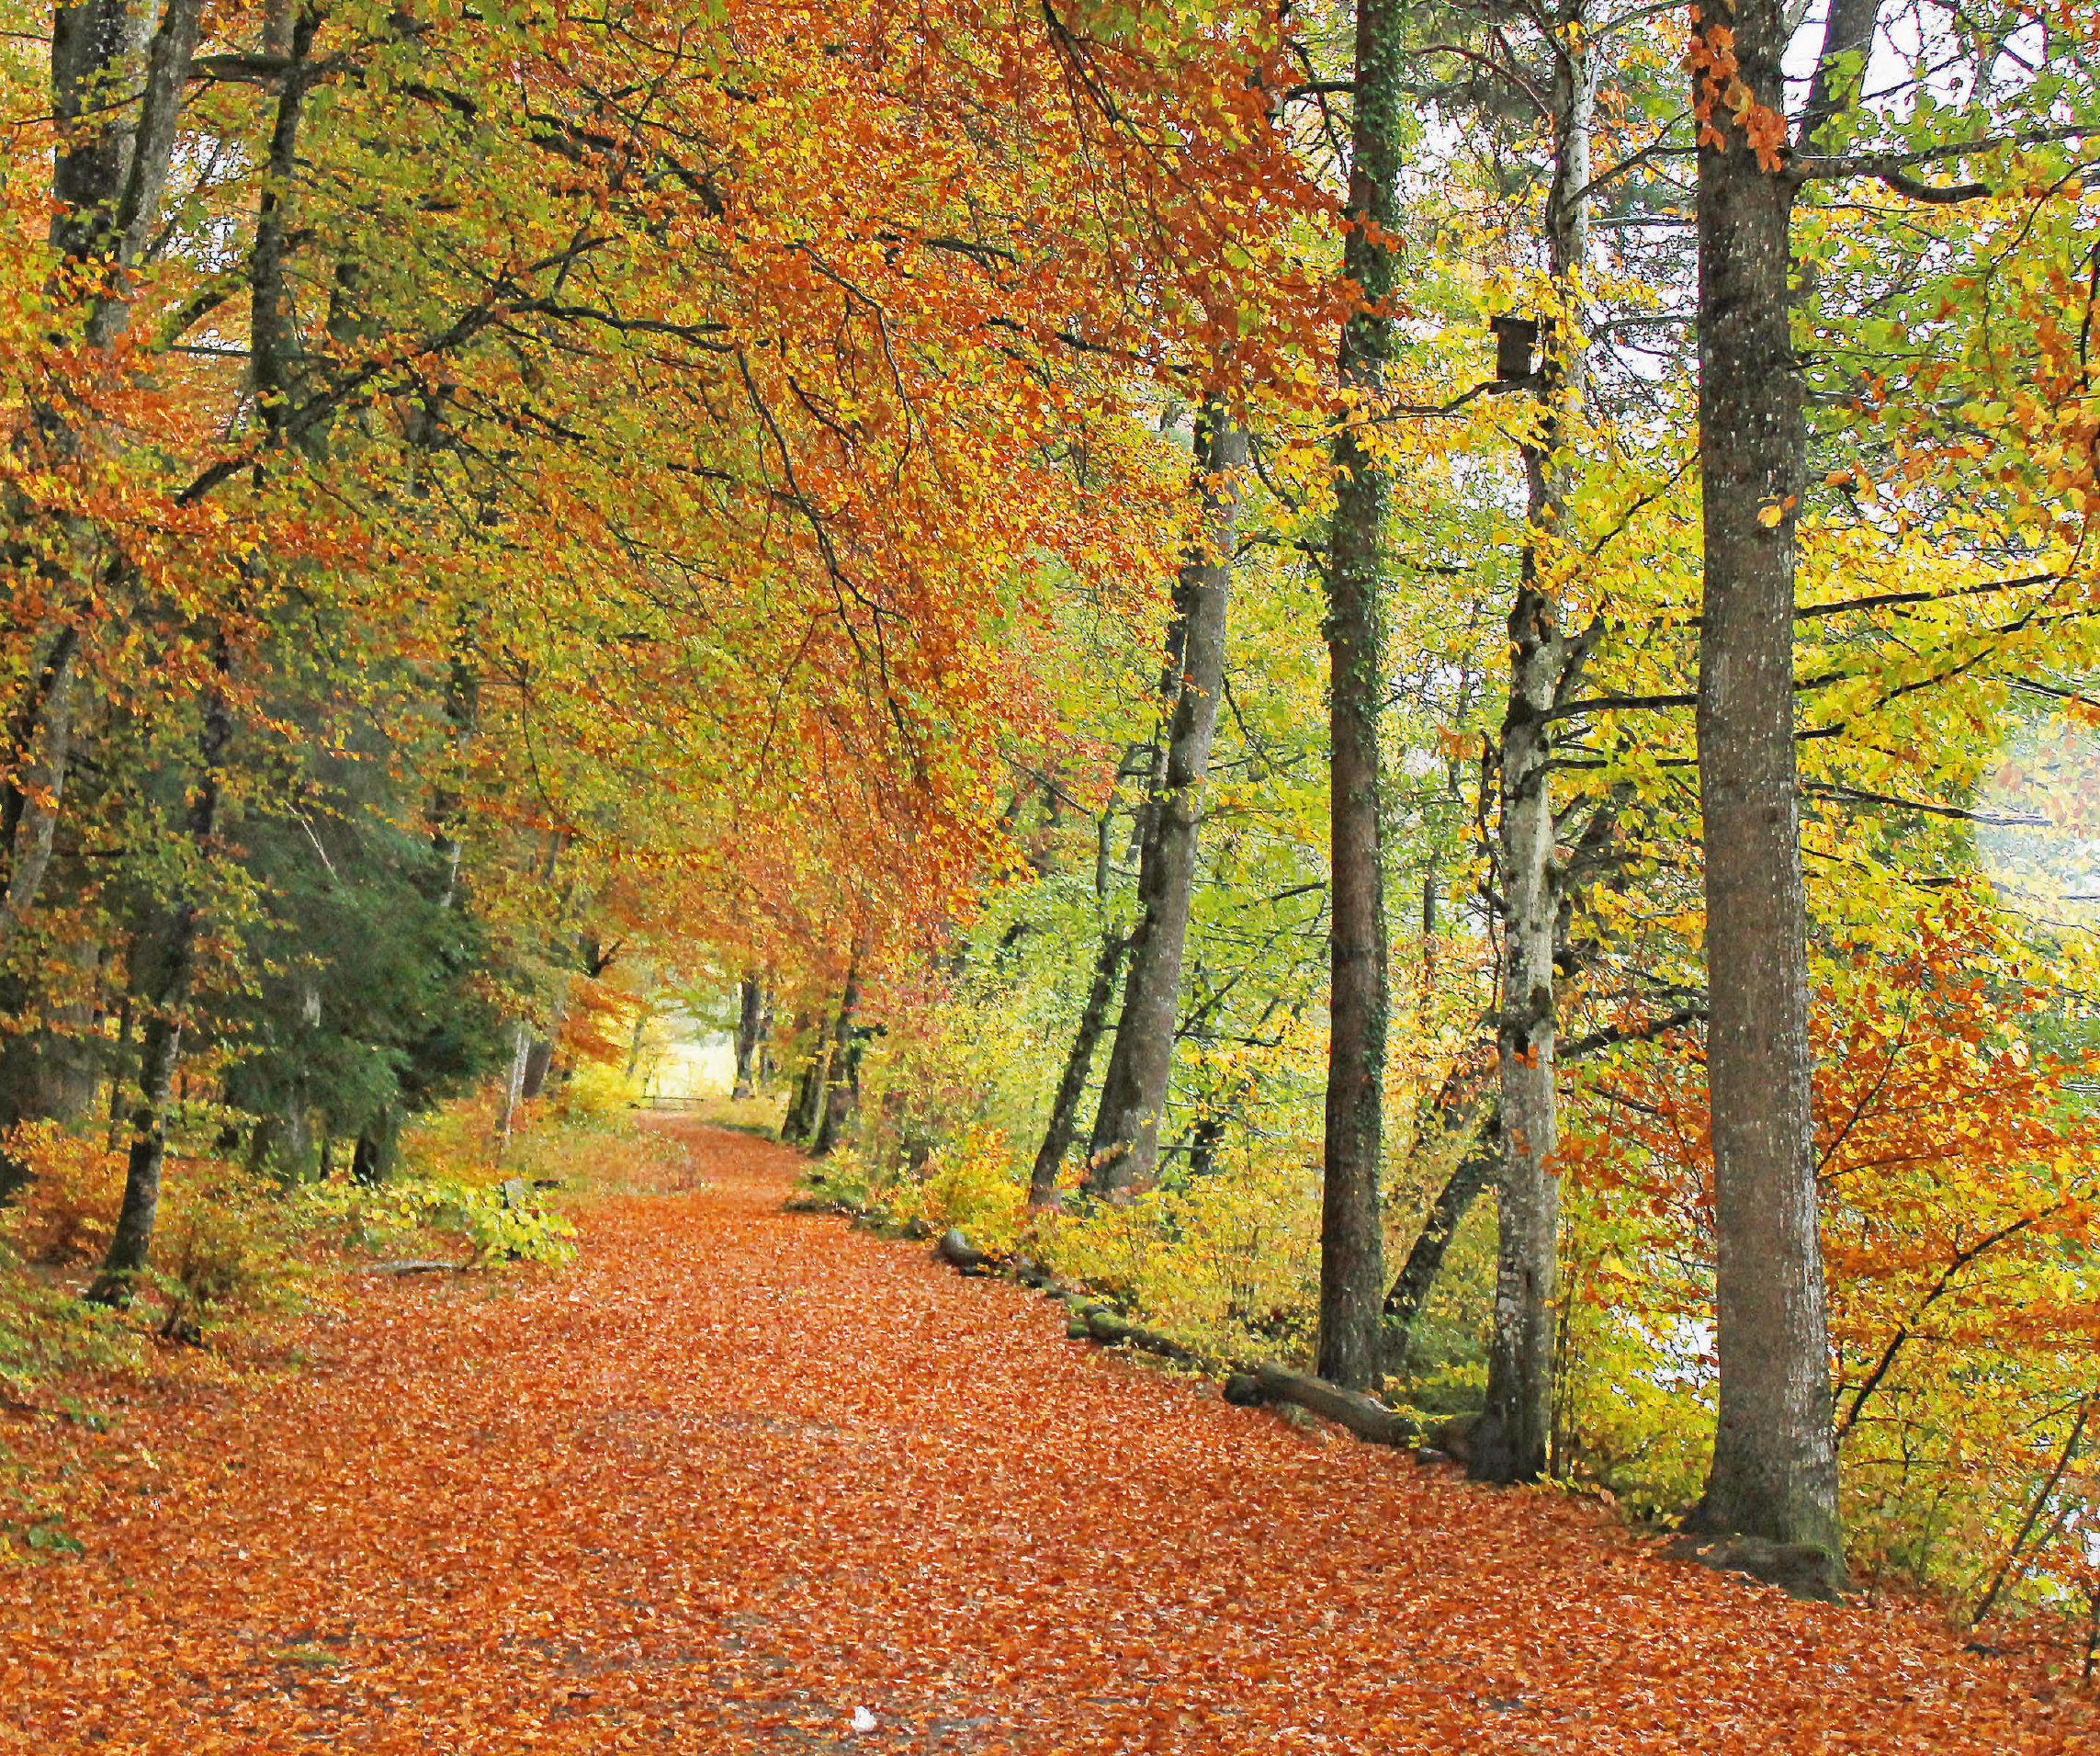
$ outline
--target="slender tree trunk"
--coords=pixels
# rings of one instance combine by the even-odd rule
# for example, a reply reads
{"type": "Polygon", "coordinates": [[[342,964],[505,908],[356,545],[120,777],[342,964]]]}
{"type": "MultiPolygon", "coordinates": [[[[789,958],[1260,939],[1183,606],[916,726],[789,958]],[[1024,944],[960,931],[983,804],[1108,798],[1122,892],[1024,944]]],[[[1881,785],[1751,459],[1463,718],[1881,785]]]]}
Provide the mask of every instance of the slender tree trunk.
{"type": "Polygon", "coordinates": [[[1098,1042],[1106,1023],[1117,975],[1129,939],[1113,924],[1104,928],[1086,999],[1031,1175],[1028,1207],[1034,1211],[1057,1206],[1056,1180],[1077,1132],[1079,1110],[1098,1042]]]}
{"type": "Polygon", "coordinates": [[[735,1037],[735,1075],[731,1096],[734,1101],[752,1098],[754,1065],[760,1049],[763,995],[757,971],[745,974],[740,981],[740,1011],[735,1037]]]}
{"type": "Polygon", "coordinates": [[[1796,524],[1807,469],[1801,364],[1790,337],[1790,180],[1772,148],[1762,164],[1751,127],[1783,109],[1787,22],[1778,0],[1741,0],[1697,26],[1705,54],[1733,62],[1753,107],[1741,114],[1708,74],[1698,75],[1699,413],[1705,570],[1697,731],[1704,847],[1711,1135],[1715,1158],[1716,1301],[1719,1404],[1714,1458],[1693,1525],[1839,1548],[1830,1365],[1812,1148],[1803,886],[1793,732],[1792,640],[1796,524]]]}
{"type": "Polygon", "coordinates": [[[1519,586],[1509,615],[1510,694],[1499,741],[1497,876],[1504,903],[1497,1034],[1503,1167],[1499,1180],[1496,1291],[1485,1408],[1473,1439],[1469,1471],[1474,1479],[1507,1482],[1537,1478],[1547,1469],[1551,1439],[1559,1185],[1552,1162],[1557,1143],[1555,951],[1564,896],[1551,787],[1552,713],[1580,665],[1580,645],[1565,634],[1558,576],[1569,549],[1560,538],[1569,515],[1568,421],[1581,402],[1585,378],[1580,312],[1588,248],[1588,183],[1598,62],[1579,6],[1553,50],[1554,169],[1545,219],[1555,310],[1540,327],[1547,346],[1539,375],[1541,412],[1538,437],[1525,447],[1529,514],[1519,586]]]}
{"type": "Polygon", "coordinates": [[[1405,1371],[1407,1367],[1414,1327],[1441,1270],[1451,1241],[1478,1197],[1495,1182],[1503,1162],[1498,1116],[1491,1116],[1479,1141],[1468,1149],[1435,1197],[1406,1260],[1386,1297],[1384,1314],[1387,1320],[1389,1356],[1393,1371],[1405,1371]]]}
{"type": "Polygon", "coordinates": [[[33,905],[51,861],[66,777],[72,731],[78,630],[68,624],[53,629],[17,742],[21,755],[0,797],[0,833],[4,833],[6,867],[4,899],[0,899],[0,958],[4,958],[33,905]]]}
{"type": "Polygon", "coordinates": [[[1196,417],[1194,470],[1202,506],[1201,541],[1180,572],[1176,594],[1181,640],[1180,674],[1168,732],[1162,783],[1154,796],[1140,862],[1139,918],[1130,940],[1123,1009],[1090,1144],[1087,1186],[1093,1195],[1114,1198],[1148,1185],[1156,1173],[1159,1129],[1171,1069],[1183,956],[1193,890],[1202,799],[1224,675],[1225,629],[1246,436],[1221,407],[1208,403],[1196,417]]]}
{"type": "Polygon", "coordinates": [[[770,969],[762,991],[762,1008],[758,1025],[754,1071],[757,1088],[760,1093],[769,1092],[777,1071],[773,1039],[773,992],[770,969]]]}
{"type": "Polygon", "coordinates": [[[504,1089],[504,1096],[495,1132],[498,1156],[508,1147],[524,1089],[532,1040],[531,1033],[525,1023],[521,1020],[514,1025],[513,1054],[504,1089]]]}
{"type": "MultiPolygon", "coordinates": [[[[1327,560],[1326,636],[1330,656],[1330,828],[1332,893],[1329,1068],[1326,1097],[1318,1368],[1321,1376],[1347,1388],[1369,1389],[1379,1373],[1383,1256],[1379,1206],[1389,991],[1383,896],[1379,726],[1384,690],[1381,604],[1391,478],[1353,420],[1339,426],[1333,447],[1337,498],[1327,560]]],[[[1375,404],[1392,347],[1393,320],[1383,308],[1394,283],[1400,148],[1408,107],[1403,8],[1398,0],[1357,0],[1353,109],[1344,270],[1367,302],[1346,322],[1338,358],[1343,391],[1361,404],[1375,404]]]]}
{"type": "MultiPolygon", "coordinates": [[[[174,1089],[183,1037],[182,1014],[191,992],[203,907],[201,900],[192,895],[178,898],[165,916],[153,972],[137,1000],[145,1018],[140,1053],[137,1103],[132,1111],[125,1188],[119,1218],[104,1261],[86,1295],[88,1301],[115,1308],[130,1304],[138,1276],[146,1267],[157,1218],[170,1098],[174,1089]]],[[[214,661],[220,679],[208,689],[198,742],[199,769],[184,827],[200,859],[209,862],[213,855],[220,803],[222,765],[233,726],[222,683],[230,659],[222,634],[213,639],[214,661]]]]}
{"type": "Polygon", "coordinates": [[[633,1082],[638,1071],[650,1014],[646,998],[638,1007],[630,1037],[629,1054],[627,1059],[624,1075],[627,1081],[633,1082]]]}
{"type": "Polygon", "coordinates": [[[130,1077],[130,1069],[134,1014],[132,996],[128,991],[120,1002],[119,1013],[119,1033],[110,1068],[110,1086],[107,1120],[106,1146],[113,1153],[122,1141],[125,1120],[123,1094],[130,1077]]]}

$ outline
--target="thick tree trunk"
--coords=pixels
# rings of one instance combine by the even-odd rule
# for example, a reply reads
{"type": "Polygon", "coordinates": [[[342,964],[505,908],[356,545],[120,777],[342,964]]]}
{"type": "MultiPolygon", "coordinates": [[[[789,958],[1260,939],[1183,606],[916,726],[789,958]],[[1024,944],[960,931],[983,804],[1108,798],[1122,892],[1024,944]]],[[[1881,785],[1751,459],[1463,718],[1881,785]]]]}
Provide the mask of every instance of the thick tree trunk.
{"type": "Polygon", "coordinates": [[[52,241],[69,256],[107,266],[110,276],[93,296],[85,331],[90,345],[106,349],[124,332],[130,312],[130,271],[142,254],[160,214],[175,146],[178,117],[201,27],[203,0],[168,0],[141,62],[131,44],[135,28],[127,0],[95,0],[91,5],[59,8],[54,14],[51,62],[53,97],[62,144],[54,164],[53,190],[60,205],[52,220],[52,241]],[[136,93],[136,105],[110,101],[113,92],[136,93]]]}
{"type": "Polygon", "coordinates": [[[1057,1206],[1056,1180],[1076,1135],[1079,1110],[1097,1044],[1104,1028],[1117,975],[1129,939],[1113,924],[1104,928],[1087,996],[1055,1097],[1045,1132],[1032,1170],[1028,1205],[1032,1211],[1057,1206]]]}
{"type": "Polygon", "coordinates": [[[829,1008],[820,1011],[814,1020],[797,1019],[797,1035],[813,1028],[817,1033],[809,1042],[807,1057],[796,1084],[781,1132],[784,1142],[798,1145],[813,1141],[819,1122],[824,1093],[828,1083],[833,1033],[826,1023],[829,1008]]]}
{"type": "Polygon", "coordinates": [[[553,1068],[557,1048],[556,1041],[552,1036],[545,1037],[534,1037],[527,1048],[520,1091],[521,1101],[531,1103],[543,1095],[553,1068]]]}
{"type": "Polygon", "coordinates": [[[757,971],[745,974],[740,981],[740,1011],[735,1035],[735,1071],[731,1096],[734,1101],[752,1098],[754,1069],[760,1049],[764,995],[757,971]]]}
{"type": "Polygon", "coordinates": [[[821,1102],[810,1157],[822,1158],[834,1150],[857,1111],[859,1096],[859,1039],[855,1023],[862,992],[860,969],[863,951],[857,947],[847,972],[832,1035],[828,1072],[821,1088],[821,1102]]]}
{"type": "MultiPolygon", "coordinates": [[[[153,13],[134,17],[129,0],[91,0],[91,4],[57,7],[51,15],[50,94],[55,137],[51,157],[50,239],[64,264],[50,284],[55,305],[71,305],[91,346],[107,349],[122,331],[132,294],[128,276],[158,219],[175,145],[175,124],[199,30],[203,0],[166,0],[150,40],[144,39],[153,13]]],[[[57,607],[39,635],[46,642],[29,705],[17,721],[0,811],[0,854],[6,861],[0,896],[0,963],[5,961],[37,900],[53,856],[79,689],[81,629],[99,609],[99,592],[117,565],[105,531],[80,515],[59,515],[45,531],[27,530],[12,559],[44,574],[57,607]]],[[[37,1031],[22,1053],[9,1053],[0,1125],[49,1111],[49,1093],[20,1087],[17,1071],[78,1068],[78,1057],[61,1037],[37,1031]]],[[[36,427],[53,458],[76,458],[85,437],[73,426],[73,413],[46,403],[32,411],[36,427]]],[[[5,997],[8,1010],[20,1015],[39,999],[26,987],[5,997]]],[[[0,1184],[15,1182],[23,1167],[0,1161],[0,1184]]]]}
{"type": "Polygon", "coordinates": [[[51,242],[74,263],[104,265],[113,271],[109,281],[93,289],[87,334],[94,345],[106,347],[121,333],[130,307],[125,274],[141,254],[159,216],[175,143],[177,119],[201,25],[203,0],[168,0],[141,59],[134,43],[144,24],[134,22],[130,0],[89,0],[89,4],[57,7],[51,17],[51,85],[59,144],[53,158],[51,242]]]}
{"type": "Polygon", "coordinates": [[[541,1099],[557,1068],[557,1058],[567,1013],[567,985],[565,981],[550,1006],[548,1028],[545,1037],[534,1035],[526,1052],[520,1090],[520,1100],[528,1103],[541,1099]]]}
{"type": "Polygon", "coordinates": [[[21,716],[16,742],[17,753],[0,798],[0,831],[6,860],[5,895],[0,900],[0,960],[4,958],[34,904],[52,855],[70,752],[78,641],[78,629],[66,624],[52,630],[29,702],[21,716]]]}
{"type": "Polygon", "coordinates": [[[1786,18],[1778,0],[1741,0],[1733,12],[1700,24],[1709,55],[1731,56],[1755,107],[1741,115],[1706,74],[1699,78],[1699,412],[1705,569],[1697,734],[1704,844],[1711,1132],[1715,1156],[1716,1332],[1720,1376],[1715,1455],[1694,1526],[1837,1548],[1836,1474],[1811,1109],[1804,900],[1793,735],[1792,640],[1796,522],[1807,469],[1801,364],[1790,339],[1790,221],[1794,187],[1771,150],[1761,164],[1750,128],[1782,109],[1786,18]]]}
{"type": "MultiPolygon", "coordinates": [[[[1383,696],[1381,595],[1391,488],[1389,473],[1353,423],[1343,424],[1333,444],[1337,497],[1327,560],[1326,636],[1330,656],[1330,829],[1332,894],[1329,1069],[1326,1098],[1318,1360],[1320,1376],[1347,1388],[1368,1389],[1378,1377],[1383,1273],[1379,1204],[1389,996],[1381,824],[1379,724],[1383,696]]],[[[1409,104],[1400,0],[1359,0],[1356,18],[1354,101],[1344,270],[1367,301],[1345,323],[1339,355],[1340,378],[1347,394],[1374,403],[1391,351],[1393,322],[1382,307],[1393,289],[1400,146],[1409,104]]]]}
{"type": "Polygon", "coordinates": [[[399,1117],[391,1105],[384,1108],[361,1129],[354,1143],[351,1171],[353,1180],[364,1186],[378,1186],[391,1177],[399,1132],[399,1117]]]}
{"type": "Polygon", "coordinates": [[[1226,619],[1242,470],[1248,459],[1246,436],[1221,408],[1207,404],[1196,419],[1195,471],[1202,505],[1201,548],[1191,553],[1178,578],[1176,598],[1181,645],[1180,685],[1169,726],[1162,785],[1153,799],[1140,863],[1139,918],[1131,938],[1123,1004],[1090,1144],[1087,1187],[1093,1195],[1113,1198],[1148,1185],[1156,1174],[1160,1125],[1172,1062],[1184,949],[1193,889],[1204,783],[1223,685],[1226,619]]]}
{"type": "Polygon", "coordinates": [[[1485,1403],[1472,1440],[1470,1473],[1474,1479],[1507,1482],[1537,1478],[1547,1467],[1551,1434],[1559,1188],[1552,1160],[1557,1143],[1555,948],[1564,896],[1551,787],[1552,714],[1579,663],[1556,590],[1570,490],[1566,427],[1585,389],[1579,313],[1587,250],[1591,133],[1597,63],[1577,8],[1565,40],[1556,41],[1553,84],[1555,160],[1544,225],[1557,310],[1541,327],[1547,351],[1538,377],[1542,408],[1538,438],[1525,447],[1529,517],[1519,586],[1509,615],[1510,694],[1499,741],[1498,881],[1504,904],[1497,1035],[1503,1165],[1499,1180],[1496,1291],[1485,1403]]]}

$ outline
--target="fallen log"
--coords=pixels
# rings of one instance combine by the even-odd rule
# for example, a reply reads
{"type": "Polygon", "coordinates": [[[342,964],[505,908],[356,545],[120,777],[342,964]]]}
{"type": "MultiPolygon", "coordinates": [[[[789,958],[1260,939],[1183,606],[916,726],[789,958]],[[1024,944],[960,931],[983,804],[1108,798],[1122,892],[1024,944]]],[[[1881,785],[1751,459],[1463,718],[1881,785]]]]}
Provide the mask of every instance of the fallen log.
{"type": "Polygon", "coordinates": [[[967,1275],[982,1275],[1003,1271],[1024,1285],[1044,1286],[1048,1296],[1067,1303],[1068,1337],[1107,1346],[1126,1346],[1202,1371],[1225,1373],[1225,1398],[1239,1407],[1278,1402],[1292,1404],[1340,1425],[1361,1440],[1397,1448],[1414,1447],[1422,1436],[1418,1422],[1366,1394],[1344,1389],[1315,1376],[1291,1372],[1274,1364],[1223,1361],[1158,1332],[1131,1322],[1109,1307],[1065,1289],[1024,1256],[1004,1263],[970,1245],[960,1228],[951,1228],[936,1241],[931,1254],[967,1275]]]}
{"type": "Polygon", "coordinates": [[[965,1233],[958,1228],[949,1228],[940,1238],[934,1248],[934,1253],[938,1259],[965,1273],[985,1271],[993,1265],[994,1258],[970,1245],[965,1233]]]}
{"type": "Polygon", "coordinates": [[[1417,1422],[1366,1394],[1344,1389],[1317,1377],[1292,1372],[1269,1363],[1256,1363],[1247,1370],[1270,1400],[1290,1402],[1342,1426],[1365,1442],[1405,1448],[1416,1444],[1420,1432],[1417,1422]]]}
{"type": "Polygon", "coordinates": [[[437,1260],[410,1260],[367,1265],[357,1272],[401,1277],[414,1275],[435,1273],[464,1273],[470,1264],[437,1260]]]}
{"type": "Polygon", "coordinates": [[[1214,1363],[1203,1355],[1171,1338],[1127,1321],[1106,1306],[1095,1304],[1071,1306],[1072,1322],[1082,1325],[1088,1338],[1102,1345],[1126,1345],[1188,1365],[1208,1367],[1214,1363]]]}

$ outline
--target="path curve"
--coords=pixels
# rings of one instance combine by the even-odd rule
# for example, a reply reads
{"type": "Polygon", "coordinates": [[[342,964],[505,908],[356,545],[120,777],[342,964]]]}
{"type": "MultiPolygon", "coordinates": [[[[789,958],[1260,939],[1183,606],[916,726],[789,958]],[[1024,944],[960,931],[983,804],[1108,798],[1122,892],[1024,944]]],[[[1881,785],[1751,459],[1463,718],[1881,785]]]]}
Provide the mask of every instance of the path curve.
{"type": "Polygon", "coordinates": [[[694,1185],[610,1198],[587,1214],[582,1260],[565,1273],[501,1284],[365,1283],[307,1338],[308,1369],[258,1388],[145,1399],[101,1448],[74,1528],[88,1552],[0,1578],[0,1748],[51,1752],[300,1751],[1012,1752],[1716,1752],[2096,1751],[2069,1716],[1916,1619],[1808,1604],[1671,1562],[1550,1493],[1482,1490],[1392,1453],[1298,1433],[1273,1417],[1065,1339],[1056,1309],[1004,1283],[961,1280],[914,1250],[779,1208],[797,1161],[747,1137],[677,1124],[694,1185]]]}

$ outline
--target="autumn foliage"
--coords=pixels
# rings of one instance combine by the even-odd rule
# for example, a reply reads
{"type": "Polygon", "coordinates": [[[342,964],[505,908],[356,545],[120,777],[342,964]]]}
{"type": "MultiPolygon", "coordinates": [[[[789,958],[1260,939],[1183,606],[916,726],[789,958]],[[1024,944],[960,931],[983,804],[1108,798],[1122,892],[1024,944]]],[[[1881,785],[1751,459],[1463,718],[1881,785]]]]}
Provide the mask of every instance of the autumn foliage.
{"type": "MultiPolygon", "coordinates": [[[[2075,1561],[2085,1536],[2084,1465],[2075,1459],[2093,1397],[2090,1364],[2100,1305],[2086,1265],[2100,1212],[2100,1130],[2072,1095],[2094,1073],[2092,1058],[2038,1046],[2034,1028],[2058,1003],[2047,986],[2022,977],[2007,934],[1974,894],[1957,889],[1918,916],[1909,949],[1887,959],[1864,950],[1827,965],[1815,1005],[1817,1148],[1836,1354],[1834,1396],[1855,1541],[1869,1560],[1955,1580],[1979,1597],[2000,1569],[2034,1563],[2025,1546],[2047,1540],[2058,1567],[2075,1561]],[[2041,1481],[2049,1515],[2033,1524],[2026,1517],[2041,1481]],[[2070,1473],[2051,1478],[2060,1455],[2070,1473]]],[[[1686,1036],[1626,1056],[1593,1086],[1583,1134],[1568,1147],[1569,1173],[1592,1208],[1598,1237],[1580,1278],[1580,1300],[1593,1310],[1570,1320],[1605,1374],[1629,1365],[1612,1343],[1676,1331],[1682,1369],[1698,1378],[1710,1250],[1710,1163],[1698,1040],[1686,1036]]]]}
{"type": "Polygon", "coordinates": [[[55,1423],[36,1430],[39,1464],[75,1478],[68,1533],[86,1549],[10,1572],[0,1588],[0,1739],[25,1750],[267,1750],[319,1741],[383,1750],[778,1750],[899,1746],[954,1751],[1468,1749],[1514,1736],[1552,1751],[1813,1749],[2053,1753],[2088,1747],[2081,1709],[1911,1613],[1812,1606],[1665,1559],[1577,1500],[1468,1488],[1445,1468],[1307,1432],[1069,1341],[1039,1299],[999,1283],[960,1281],[923,1254],[777,1209],[797,1164],[777,1148],[717,1132],[660,1137],[646,1185],[592,1209],[576,1268],[489,1286],[360,1279],[293,1337],[306,1365],[229,1376],[172,1372],[99,1433],[55,1423]]]}

